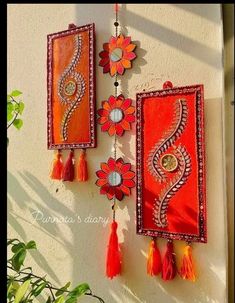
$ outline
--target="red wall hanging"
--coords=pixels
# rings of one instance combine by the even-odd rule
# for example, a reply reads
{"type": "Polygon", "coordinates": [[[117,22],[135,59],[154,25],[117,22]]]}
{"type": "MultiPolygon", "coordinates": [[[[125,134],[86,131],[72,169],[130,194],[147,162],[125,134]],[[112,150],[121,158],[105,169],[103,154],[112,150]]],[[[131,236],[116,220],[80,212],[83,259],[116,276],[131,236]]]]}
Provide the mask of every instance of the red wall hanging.
{"type": "Polygon", "coordinates": [[[69,29],[57,33],[49,34],[47,38],[47,68],[48,110],[47,114],[48,120],[48,149],[58,150],[52,167],[51,178],[66,181],[73,181],[76,176],[79,181],[86,181],[88,177],[86,159],[85,161],[86,148],[92,148],[96,146],[95,115],[95,30],[94,23],[78,27],[73,24],[69,24],[69,29]],[[74,149],[82,149],[77,169],[75,171],[74,162],[74,149]],[[69,156],[64,166],[61,157],[62,150],[70,150],[69,156]]]}
{"type": "Polygon", "coordinates": [[[158,91],[137,93],[137,126],[136,130],[137,166],[137,234],[153,237],[150,244],[147,266],[147,274],[154,275],[161,273],[164,280],[173,279],[178,271],[182,278],[195,281],[195,271],[193,266],[191,242],[207,242],[206,221],[205,149],[204,140],[204,110],[203,85],[196,85],[174,88],[169,81],[164,84],[164,89],[158,91]],[[186,245],[181,267],[177,271],[173,244],[173,240],[184,240],[186,245]],[[168,239],[167,249],[162,261],[156,242],[158,237],[168,239]]]}
{"type": "Polygon", "coordinates": [[[122,94],[118,94],[118,75],[123,75],[124,71],[131,68],[131,61],[137,56],[134,52],[136,45],[131,42],[131,37],[126,37],[117,31],[119,30],[118,12],[119,7],[115,3],[115,11],[116,19],[114,23],[115,29],[115,35],[110,38],[109,42],[103,44],[103,50],[99,53],[100,59],[99,65],[103,68],[103,73],[109,73],[111,77],[115,76],[115,80],[114,85],[115,89],[114,96],[112,95],[106,100],[102,101],[102,107],[98,111],[98,122],[101,126],[101,130],[109,135],[114,137],[114,155],[100,165],[101,170],[96,172],[98,179],[96,183],[100,188],[100,194],[105,195],[112,203],[113,220],[111,226],[111,232],[108,247],[106,262],[106,276],[111,279],[121,273],[121,252],[119,246],[117,232],[118,225],[115,216],[117,205],[116,200],[122,201],[124,197],[131,195],[131,189],[136,185],[134,180],[135,174],[131,169],[131,163],[125,163],[121,157],[117,158],[117,136],[122,137],[126,131],[131,130],[131,125],[135,120],[135,109],[132,105],[132,100],[123,96],[122,94]]]}

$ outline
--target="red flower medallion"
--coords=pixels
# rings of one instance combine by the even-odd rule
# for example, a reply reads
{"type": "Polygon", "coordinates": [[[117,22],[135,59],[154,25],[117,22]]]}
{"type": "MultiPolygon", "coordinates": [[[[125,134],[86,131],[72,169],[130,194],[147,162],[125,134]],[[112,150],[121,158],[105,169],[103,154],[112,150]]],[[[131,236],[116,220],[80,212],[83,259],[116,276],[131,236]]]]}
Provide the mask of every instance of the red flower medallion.
{"type": "Polygon", "coordinates": [[[101,163],[101,170],[97,171],[96,174],[99,179],[96,181],[96,185],[100,187],[100,194],[106,194],[109,200],[115,198],[120,201],[123,199],[124,195],[129,196],[131,193],[130,187],[131,188],[135,187],[135,182],[133,179],[135,176],[135,172],[131,171],[131,163],[125,163],[121,157],[116,160],[110,157],[107,163],[101,163]]]}
{"type": "Polygon", "coordinates": [[[97,111],[100,117],[97,122],[102,125],[100,129],[104,132],[107,131],[110,136],[116,135],[121,136],[123,135],[125,130],[131,130],[131,123],[135,121],[135,115],[134,117],[135,107],[131,105],[133,100],[129,99],[125,99],[123,95],[119,95],[116,99],[113,95],[109,97],[108,101],[102,101],[102,108],[97,111]]]}
{"type": "Polygon", "coordinates": [[[131,37],[126,37],[121,34],[117,37],[113,37],[113,36],[110,38],[109,43],[105,43],[103,44],[103,48],[104,50],[99,53],[99,55],[101,59],[99,63],[99,66],[103,67],[103,73],[108,73],[108,71],[112,77],[116,74],[124,75],[123,74],[125,70],[126,69],[130,69],[131,67],[131,61],[136,58],[136,54],[132,51],[136,48],[136,44],[131,43],[131,37]]]}

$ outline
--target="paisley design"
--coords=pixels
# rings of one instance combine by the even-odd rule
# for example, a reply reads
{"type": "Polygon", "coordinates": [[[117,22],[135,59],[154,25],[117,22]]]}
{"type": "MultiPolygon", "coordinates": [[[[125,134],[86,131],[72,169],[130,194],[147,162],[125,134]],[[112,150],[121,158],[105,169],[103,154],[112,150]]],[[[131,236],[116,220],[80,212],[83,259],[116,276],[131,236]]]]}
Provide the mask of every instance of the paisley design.
{"type": "Polygon", "coordinates": [[[167,212],[170,200],[186,181],[191,171],[191,159],[185,147],[180,146],[176,147],[174,144],[176,140],[180,137],[184,130],[187,122],[188,112],[187,104],[185,99],[177,99],[175,103],[174,118],[170,128],[150,152],[147,162],[147,166],[150,172],[158,182],[169,182],[163,188],[158,198],[155,199],[153,211],[153,220],[157,226],[163,228],[168,225],[167,218],[167,212]],[[173,146],[173,152],[166,152],[171,148],[172,151],[173,146]],[[173,177],[170,176],[174,173],[173,177]]]}
{"type": "Polygon", "coordinates": [[[78,64],[81,54],[82,43],[82,39],[80,35],[74,35],[74,53],[70,63],[64,71],[61,76],[58,82],[58,94],[63,105],[66,105],[66,109],[63,116],[61,124],[61,136],[63,141],[66,141],[68,138],[68,127],[70,119],[73,113],[79,105],[85,92],[85,82],[83,76],[75,70],[77,64],[78,64]]]}
{"type": "Polygon", "coordinates": [[[168,207],[170,200],[176,193],[185,183],[191,171],[191,160],[189,155],[185,147],[181,146],[179,146],[175,151],[175,155],[178,160],[179,165],[179,169],[178,171],[170,182],[163,189],[160,194],[158,200],[156,197],[153,213],[153,219],[155,223],[158,227],[166,227],[168,224],[167,219],[167,215],[166,217],[168,207]]]}
{"type": "Polygon", "coordinates": [[[177,99],[174,105],[175,109],[174,110],[174,116],[172,124],[169,130],[165,133],[163,137],[154,147],[150,152],[147,162],[147,166],[151,175],[155,177],[157,181],[161,182],[165,182],[167,178],[164,170],[160,165],[160,159],[162,154],[167,151],[168,148],[173,145],[176,140],[183,133],[186,123],[188,112],[186,103],[186,99],[177,99]]]}

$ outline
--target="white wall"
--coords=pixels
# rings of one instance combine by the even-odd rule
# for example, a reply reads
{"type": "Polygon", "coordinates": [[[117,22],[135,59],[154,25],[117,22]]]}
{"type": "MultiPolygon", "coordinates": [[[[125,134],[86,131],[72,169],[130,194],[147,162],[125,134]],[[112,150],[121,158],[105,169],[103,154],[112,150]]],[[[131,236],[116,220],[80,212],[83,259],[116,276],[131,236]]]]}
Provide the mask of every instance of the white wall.
{"type": "MultiPolygon", "coordinates": [[[[22,90],[25,104],[24,125],[20,131],[11,128],[9,132],[10,144],[8,148],[8,224],[8,237],[19,237],[25,240],[33,239],[37,242],[40,253],[32,252],[31,264],[38,273],[47,273],[55,284],[61,285],[70,280],[74,283],[88,281],[94,292],[100,295],[109,303],[201,302],[226,303],[226,239],[223,179],[222,146],[222,122],[221,118],[222,96],[222,33],[220,8],[218,4],[193,5],[189,4],[123,4],[120,15],[124,35],[128,33],[138,45],[137,52],[138,57],[133,63],[134,68],[123,76],[122,92],[135,100],[135,93],[144,89],[160,89],[164,81],[170,79],[175,86],[203,83],[205,87],[206,145],[208,215],[208,244],[194,244],[194,253],[199,277],[195,284],[178,278],[168,283],[163,282],[159,277],[151,278],[146,275],[146,257],[149,239],[135,234],[135,190],[130,198],[125,198],[120,204],[117,214],[119,225],[119,233],[123,254],[123,275],[111,281],[104,277],[106,248],[110,227],[103,228],[102,224],[81,224],[46,223],[35,221],[32,212],[36,210],[42,211],[45,216],[68,217],[74,218],[78,215],[83,219],[90,214],[94,217],[111,217],[111,205],[105,197],[99,195],[99,190],[95,183],[95,172],[99,167],[100,162],[107,159],[111,152],[113,139],[98,129],[98,148],[88,151],[90,179],[87,183],[62,184],[50,180],[48,176],[53,155],[53,151],[47,151],[46,110],[46,34],[66,29],[69,23],[80,25],[92,22],[96,23],[97,53],[97,108],[113,91],[113,82],[109,76],[102,73],[102,68],[98,67],[98,53],[113,31],[114,16],[112,4],[67,4],[63,5],[41,4],[8,4],[8,90],[17,89],[22,90]]],[[[128,160],[135,166],[135,130],[118,140],[119,148],[118,154],[128,160]]],[[[182,243],[176,242],[176,252],[180,258],[182,243]]],[[[159,240],[162,252],[165,246],[165,240],[159,240]]],[[[80,302],[93,302],[88,298],[83,298],[80,302]]]]}

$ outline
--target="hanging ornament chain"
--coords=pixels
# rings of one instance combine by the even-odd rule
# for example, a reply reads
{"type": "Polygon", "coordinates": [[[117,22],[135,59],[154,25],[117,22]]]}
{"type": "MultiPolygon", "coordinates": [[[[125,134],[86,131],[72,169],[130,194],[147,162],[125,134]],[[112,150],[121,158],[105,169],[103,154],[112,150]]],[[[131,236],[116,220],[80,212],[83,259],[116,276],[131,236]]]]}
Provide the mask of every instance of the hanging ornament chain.
{"type": "Polygon", "coordinates": [[[118,238],[118,224],[116,221],[117,201],[122,201],[125,196],[130,196],[131,190],[135,185],[134,176],[135,178],[135,172],[131,170],[131,163],[124,162],[123,158],[119,156],[117,136],[122,136],[127,131],[131,129],[131,123],[135,121],[135,108],[132,104],[132,100],[123,96],[121,90],[121,82],[119,82],[119,75],[122,76],[126,70],[131,68],[131,61],[136,58],[136,54],[133,52],[136,46],[134,43],[131,43],[131,37],[126,37],[120,32],[121,28],[119,24],[119,8],[116,2],[114,9],[115,16],[113,33],[107,42],[103,44],[103,49],[99,54],[100,58],[99,66],[103,67],[103,73],[109,73],[112,78],[114,86],[113,94],[109,96],[108,100],[102,101],[102,108],[98,110],[99,117],[98,122],[101,126],[101,130],[108,132],[110,138],[114,136],[112,144],[112,155],[108,158],[107,163],[103,162],[99,165],[101,169],[96,172],[98,179],[95,184],[100,187],[100,194],[105,195],[111,203],[109,204],[112,208],[112,221],[110,225],[111,229],[107,250],[106,261],[106,276],[111,279],[116,276],[121,274],[122,260],[121,251],[118,238]]]}
{"type": "MultiPolygon", "coordinates": [[[[118,5],[116,2],[115,7],[115,20],[114,24],[115,28],[115,36],[117,39],[118,35],[118,28],[119,24],[118,19],[118,5]]],[[[114,141],[114,146],[113,144],[114,152],[114,156],[115,162],[117,159],[117,136],[115,132],[114,141]]],[[[115,99],[117,98],[118,94],[118,84],[119,86],[117,74],[116,72],[114,85],[115,89],[115,99]]],[[[112,210],[113,212],[113,221],[115,221],[116,209],[116,197],[114,197],[113,200],[112,210]]]]}

